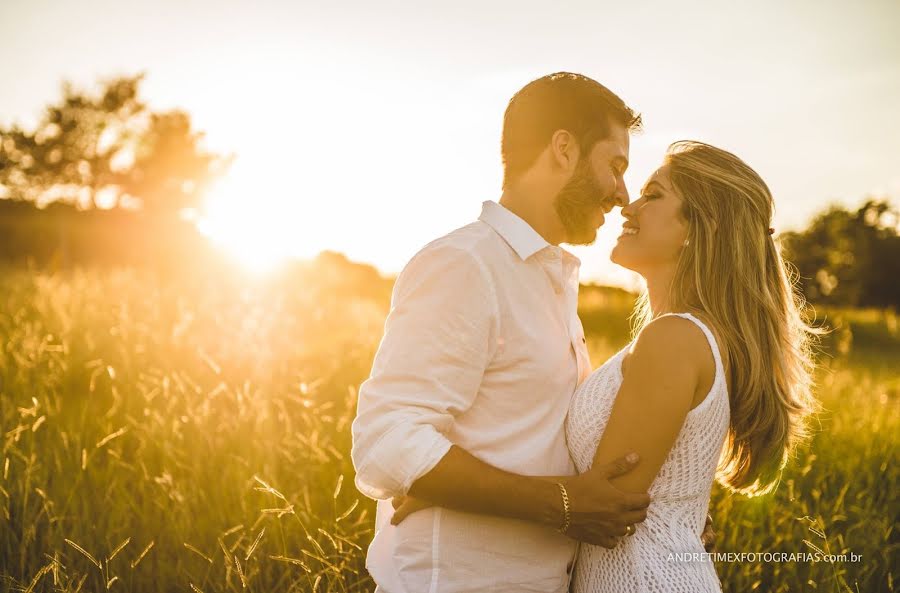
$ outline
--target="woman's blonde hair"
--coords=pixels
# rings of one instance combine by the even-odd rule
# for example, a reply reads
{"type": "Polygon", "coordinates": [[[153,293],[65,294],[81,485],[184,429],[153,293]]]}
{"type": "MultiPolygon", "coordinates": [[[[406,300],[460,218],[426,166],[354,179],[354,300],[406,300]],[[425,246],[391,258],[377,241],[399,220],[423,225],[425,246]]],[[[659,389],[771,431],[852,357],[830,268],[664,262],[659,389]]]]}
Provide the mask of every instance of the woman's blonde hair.
{"type": "MultiPolygon", "coordinates": [[[[765,182],[742,160],[727,151],[696,141],[679,141],[670,146],[665,159],[672,185],[682,199],[688,241],[678,260],[668,303],[670,311],[695,311],[713,323],[729,368],[730,427],[717,478],[724,485],[743,494],[755,495],[773,491],[792,449],[807,435],[806,418],[818,408],[811,392],[813,364],[811,345],[819,330],[809,325],[802,314],[803,304],[770,230],[774,200],[765,182]]],[[[635,331],[639,331],[652,317],[646,293],[637,305],[635,331]]]]}

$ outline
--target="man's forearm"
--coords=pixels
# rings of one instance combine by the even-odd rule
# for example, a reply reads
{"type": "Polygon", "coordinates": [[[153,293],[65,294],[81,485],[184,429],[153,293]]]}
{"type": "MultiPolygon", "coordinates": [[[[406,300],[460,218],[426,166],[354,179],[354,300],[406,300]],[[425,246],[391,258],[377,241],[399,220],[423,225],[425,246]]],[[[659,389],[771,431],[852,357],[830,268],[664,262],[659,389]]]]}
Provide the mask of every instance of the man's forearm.
{"type": "Polygon", "coordinates": [[[563,523],[563,507],[560,491],[552,481],[535,477],[522,476],[501,470],[478,459],[455,444],[433,469],[413,483],[409,491],[410,496],[422,499],[439,506],[467,512],[521,519],[556,527],[563,523]]]}

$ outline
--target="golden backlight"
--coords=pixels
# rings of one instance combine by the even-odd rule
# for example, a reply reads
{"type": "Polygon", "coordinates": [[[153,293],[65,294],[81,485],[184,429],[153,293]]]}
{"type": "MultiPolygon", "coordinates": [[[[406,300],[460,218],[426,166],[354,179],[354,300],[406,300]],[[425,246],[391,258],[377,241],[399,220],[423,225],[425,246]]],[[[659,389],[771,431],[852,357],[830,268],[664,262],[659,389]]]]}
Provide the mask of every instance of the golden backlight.
{"type": "MultiPolygon", "coordinates": [[[[275,270],[297,251],[297,247],[291,239],[289,226],[293,213],[284,200],[274,198],[280,195],[273,183],[262,185],[258,182],[250,183],[250,176],[239,169],[219,180],[206,197],[204,210],[197,224],[199,230],[246,269],[256,273],[265,273],[275,270]]],[[[266,179],[262,174],[257,179],[266,179]]]]}

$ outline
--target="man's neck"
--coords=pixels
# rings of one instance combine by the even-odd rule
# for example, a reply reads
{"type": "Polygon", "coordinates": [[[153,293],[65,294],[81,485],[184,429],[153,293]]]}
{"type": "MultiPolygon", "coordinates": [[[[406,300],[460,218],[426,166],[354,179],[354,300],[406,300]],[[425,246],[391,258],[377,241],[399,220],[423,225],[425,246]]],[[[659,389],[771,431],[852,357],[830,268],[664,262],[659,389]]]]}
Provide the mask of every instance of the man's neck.
{"type": "Polygon", "coordinates": [[[504,190],[498,203],[527,223],[550,244],[556,246],[564,240],[564,231],[552,206],[552,202],[522,188],[516,188],[512,190],[504,190]]]}

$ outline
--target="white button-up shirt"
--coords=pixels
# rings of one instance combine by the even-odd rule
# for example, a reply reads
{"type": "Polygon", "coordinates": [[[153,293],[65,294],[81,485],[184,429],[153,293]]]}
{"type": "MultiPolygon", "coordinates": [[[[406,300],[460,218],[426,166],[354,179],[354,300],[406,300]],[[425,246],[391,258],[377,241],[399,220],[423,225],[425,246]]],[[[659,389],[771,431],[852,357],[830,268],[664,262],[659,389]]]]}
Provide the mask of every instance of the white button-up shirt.
{"type": "Polygon", "coordinates": [[[433,468],[454,443],[495,467],[525,475],[574,475],[575,469],[565,442],[564,422],[575,387],[591,372],[577,307],[579,259],[559,247],[550,245],[526,222],[496,202],[485,202],[479,220],[432,242],[412,258],[395,282],[391,309],[369,379],[360,386],[357,417],[353,424],[353,459],[358,490],[378,501],[375,536],[368,552],[367,567],[382,592],[403,593],[565,591],[576,547],[575,541],[536,523],[432,508],[412,514],[396,527],[390,525],[391,497],[405,494],[413,482],[433,468]]]}

